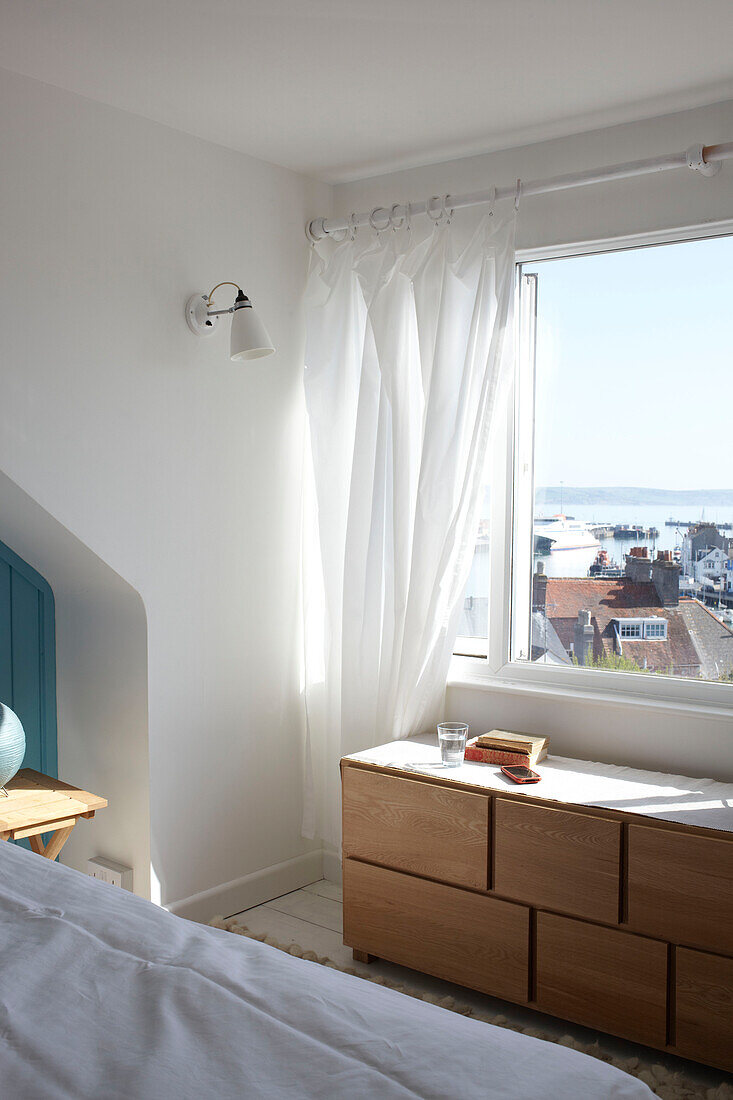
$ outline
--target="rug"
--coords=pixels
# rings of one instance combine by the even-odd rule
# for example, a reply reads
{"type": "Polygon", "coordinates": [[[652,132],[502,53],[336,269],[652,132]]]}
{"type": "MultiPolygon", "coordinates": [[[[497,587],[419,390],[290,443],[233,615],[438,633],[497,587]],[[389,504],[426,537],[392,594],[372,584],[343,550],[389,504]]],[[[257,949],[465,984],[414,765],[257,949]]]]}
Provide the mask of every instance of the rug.
{"type": "Polygon", "coordinates": [[[286,946],[268,935],[253,932],[233,918],[217,916],[209,922],[211,926],[259,941],[296,957],[311,961],[395,990],[406,995],[432,1003],[446,1009],[483,1022],[517,1031],[533,1037],[568,1047],[597,1058],[640,1079],[662,1100],[733,1100],[733,1086],[725,1082],[712,1088],[689,1079],[683,1072],[670,1070],[663,1066],[635,1057],[626,1059],[614,1057],[602,1050],[598,1043],[584,1044],[568,1034],[559,1038],[534,1027],[523,1027],[511,1022],[501,1014],[482,1013],[467,1005],[463,1005],[450,996],[443,997],[422,993],[403,984],[392,982],[378,975],[373,977],[350,967],[340,966],[329,958],[295,944],[286,946]]]}

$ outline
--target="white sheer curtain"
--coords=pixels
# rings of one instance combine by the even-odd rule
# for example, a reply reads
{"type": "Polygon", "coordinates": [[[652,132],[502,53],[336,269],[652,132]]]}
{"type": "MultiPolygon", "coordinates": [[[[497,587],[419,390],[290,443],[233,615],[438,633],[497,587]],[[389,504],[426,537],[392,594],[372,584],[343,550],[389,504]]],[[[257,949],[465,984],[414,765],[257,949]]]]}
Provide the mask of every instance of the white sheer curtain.
{"type": "Polygon", "coordinates": [[[340,838],[340,756],[431,727],[440,717],[448,668],[472,557],[483,466],[496,397],[507,359],[505,336],[510,332],[514,286],[514,211],[508,218],[485,215],[468,244],[459,248],[454,224],[439,225],[427,239],[413,243],[408,232],[373,234],[340,243],[325,241],[313,256],[306,297],[307,327],[305,386],[308,421],[304,539],[305,698],[307,714],[306,783],[303,831],[336,846],[340,838]]]}

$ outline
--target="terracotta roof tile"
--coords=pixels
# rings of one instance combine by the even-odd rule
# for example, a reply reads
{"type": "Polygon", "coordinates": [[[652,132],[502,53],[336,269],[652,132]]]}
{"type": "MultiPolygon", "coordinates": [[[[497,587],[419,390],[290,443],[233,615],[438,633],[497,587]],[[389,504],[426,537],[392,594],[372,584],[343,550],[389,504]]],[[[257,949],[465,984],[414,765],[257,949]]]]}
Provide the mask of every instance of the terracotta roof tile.
{"type": "Polygon", "coordinates": [[[637,583],[626,579],[564,578],[547,578],[546,613],[567,651],[574,640],[574,629],[579,609],[589,610],[594,628],[594,658],[618,652],[613,619],[644,617],[665,618],[668,622],[667,639],[622,639],[623,654],[651,670],[695,677],[701,673],[701,662],[680,607],[663,608],[652,583],[637,583]]]}

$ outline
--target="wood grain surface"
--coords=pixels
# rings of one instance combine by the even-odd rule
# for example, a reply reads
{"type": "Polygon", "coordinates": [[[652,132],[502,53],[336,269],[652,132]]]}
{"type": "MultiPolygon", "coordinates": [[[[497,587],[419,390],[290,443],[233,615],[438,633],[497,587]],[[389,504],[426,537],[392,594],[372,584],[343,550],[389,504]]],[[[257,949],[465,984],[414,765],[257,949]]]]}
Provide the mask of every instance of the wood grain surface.
{"type": "Polygon", "coordinates": [[[700,837],[631,824],[628,830],[628,923],[630,928],[671,940],[675,943],[733,954],[733,842],[710,837],[700,837]]]}
{"type": "Polygon", "coordinates": [[[667,1026],[667,945],[635,935],[539,911],[537,915],[537,1006],[543,1011],[632,1040],[657,1046],[665,1046],[667,1026]]]}
{"type": "Polygon", "coordinates": [[[726,958],[680,947],[676,953],[676,1049],[683,1055],[703,1061],[729,1071],[733,1071],[733,959],[726,958]]]}
{"type": "Polygon", "coordinates": [[[617,923],[619,918],[621,827],[619,823],[553,808],[524,804],[497,798],[494,806],[495,840],[493,887],[499,895],[610,923],[617,923]]]}
{"type": "Polygon", "coordinates": [[[489,798],[485,796],[348,767],[343,768],[343,854],[345,858],[355,857],[451,883],[484,890],[488,884],[488,844],[489,798]]]}
{"type": "Polygon", "coordinates": [[[529,912],[525,907],[349,859],[344,862],[344,942],[359,951],[426,972],[440,978],[521,1003],[528,1000],[529,912]]]}
{"type": "Polygon", "coordinates": [[[82,790],[31,769],[22,769],[7,784],[8,797],[0,796],[0,833],[11,836],[29,834],[23,831],[35,826],[79,817],[107,806],[106,799],[82,790]]]}

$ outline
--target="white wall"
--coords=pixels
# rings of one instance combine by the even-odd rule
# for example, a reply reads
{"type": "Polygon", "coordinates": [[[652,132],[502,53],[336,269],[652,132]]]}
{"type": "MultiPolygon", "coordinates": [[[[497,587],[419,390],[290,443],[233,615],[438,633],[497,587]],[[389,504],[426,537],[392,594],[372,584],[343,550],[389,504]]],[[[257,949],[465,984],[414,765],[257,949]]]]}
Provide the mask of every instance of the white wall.
{"type": "MultiPolygon", "coordinates": [[[[516,690],[491,690],[474,684],[453,683],[447,693],[447,717],[469,721],[476,729],[498,725],[551,735],[555,752],[733,780],[733,715],[691,714],[583,698],[516,690]]],[[[695,142],[710,144],[733,140],[733,103],[729,102],[682,113],[477,157],[438,164],[341,185],[335,188],[334,213],[343,214],[448,193],[456,194],[512,183],[517,177],[532,179],[684,150],[695,142]]],[[[716,177],[706,179],[687,169],[525,199],[519,209],[518,248],[529,249],[723,221],[733,217],[733,164],[727,163],[716,177]]],[[[469,229],[484,212],[480,208],[457,212],[455,224],[469,229]]],[[[415,219],[415,232],[424,232],[425,219],[415,219]]]]}
{"type": "MultiPolygon", "coordinates": [[[[302,422],[301,366],[303,334],[300,301],[308,257],[304,221],[330,208],[331,188],[198,139],[0,70],[0,147],[3,166],[0,211],[0,469],[141,595],[148,623],[149,748],[152,862],[164,902],[172,902],[302,856],[314,848],[299,837],[301,722],[297,636],[298,529],[302,422]],[[230,364],[223,331],[206,342],[192,337],[183,320],[186,297],[228,278],[239,281],[261,311],[278,350],[276,356],[250,364],[230,364]]],[[[97,752],[116,756],[108,731],[100,730],[97,752]]]]}
{"type": "Polygon", "coordinates": [[[80,821],[63,849],[63,862],[83,871],[89,857],[102,854],[134,868],[134,891],[146,897],[150,892],[150,825],[146,616],[138,593],[8,478],[0,473],[0,529],[3,541],[50,583],[55,601],[59,774],[72,778],[75,785],[108,798],[108,808],[97,813],[93,821],[80,821]]]}

